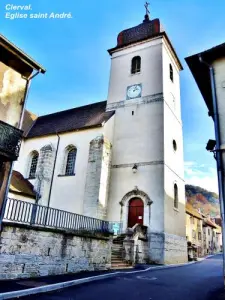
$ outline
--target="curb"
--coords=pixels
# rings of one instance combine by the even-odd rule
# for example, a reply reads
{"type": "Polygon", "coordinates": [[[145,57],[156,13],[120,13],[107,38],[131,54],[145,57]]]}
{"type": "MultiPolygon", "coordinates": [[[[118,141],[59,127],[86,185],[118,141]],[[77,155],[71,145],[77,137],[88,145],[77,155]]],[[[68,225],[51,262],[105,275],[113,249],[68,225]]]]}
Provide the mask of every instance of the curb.
{"type": "Polygon", "coordinates": [[[81,284],[90,282],[104,279],[113,277],[118,275],[121,272],[117,272],[113,273],[101,275],[90,277],[63,282],[48,285],[40,287],[16,291],[3,293],[0,293],[0,299],[8,299],[31,295],[34,294],[44,293],[64,288],[81,284]]]}
{"type": "Polygon", "coordinates": [[[99,275],[91,277],[81,278],[83,279],[77,279],[69,281],[46,285],[46,286],[37,287],[23,290],[8,292],[4,293],[0,293],[0,300],[5,299],[19,298],[20,297],[36,294],[49,292],[81,284],[96,281],[115,277],[122,274],[126,275],[145,272],[150,271],[181,267],[199,263],[210,257],[215,256],[213,255],[209,255],[200,261],[188,262],[190,263],[177,264],[162,266],[154,267],[150,267],[143,270],[141,270],[126,272],[120,271],[107,274],[99,275]]]}

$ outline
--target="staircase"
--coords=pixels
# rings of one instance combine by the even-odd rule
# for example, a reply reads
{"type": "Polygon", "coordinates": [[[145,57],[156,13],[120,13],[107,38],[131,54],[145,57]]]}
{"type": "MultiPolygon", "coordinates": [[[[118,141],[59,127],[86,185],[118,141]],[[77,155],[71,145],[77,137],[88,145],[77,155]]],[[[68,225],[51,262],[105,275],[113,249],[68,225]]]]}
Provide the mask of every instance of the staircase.
{"type": "Polygon", "coordinates": [[[112,249],[111,260],[111,269],[123,269],[132,268],[132,264],[127,263],[123,258],[123,242],[126,236],[125,234],[122,234],[117,237],[113,239],[112,249]]]}

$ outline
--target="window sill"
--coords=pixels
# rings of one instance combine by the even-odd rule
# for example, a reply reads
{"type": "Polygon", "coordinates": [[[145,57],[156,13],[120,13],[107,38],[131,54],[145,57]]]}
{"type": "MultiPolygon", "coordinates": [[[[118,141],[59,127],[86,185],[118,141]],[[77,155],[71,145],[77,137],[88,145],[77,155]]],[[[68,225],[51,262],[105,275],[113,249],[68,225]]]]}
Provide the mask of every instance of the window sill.
{"type": "Polygon", "coordinates": [[[138,72],[134,73],[130,73],[130,76],[140,75],[141,73],[142,72],[138,72]]]}
{"type": "Polygon", "coordinates": [[[58,177],[68,177],[75,176],[75,172],[74,174],[67,175],[63,174],[59,174],[58,177]]]}
{"type": "Polygon", "coordinates": [[[179,209],[174,207],[174,209],[173,207],[174,211],[179,212],[179,209]]]}

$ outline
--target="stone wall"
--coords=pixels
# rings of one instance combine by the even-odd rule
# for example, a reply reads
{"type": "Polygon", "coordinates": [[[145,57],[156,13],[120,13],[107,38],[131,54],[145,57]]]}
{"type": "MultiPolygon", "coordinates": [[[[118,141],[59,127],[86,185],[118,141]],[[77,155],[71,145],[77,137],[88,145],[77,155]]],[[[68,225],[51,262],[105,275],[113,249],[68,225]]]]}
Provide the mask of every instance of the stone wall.
{"type": "Polygon", "coordinates": [[[149,256],[150,262],[152,262],[158,264],[172,264],[183,263],[187,262],[187,243],[186,238],[175,235],[164,233],[156,233],[151,232],[149,236],[149,256]]]}
{"type": "Polygon", "coordinates": [[[142,240],[138,240],[136,246],[136,255],[135,260],[137,264],[144,264],[149,262],[149,255],[148,250],[149,252],[148,245],[148,241],[142,240]]]}
{"type": "Polygon", "coordinates": [[[108,192],[110,173],[111,159],[111,144],[101,135],[90,142],[89,154],[85,188],[84,199],[84,215],[101,219],[105,219],[106,215],[107,208],[108,192]]]}
{"type": "Polygon", "coordinates": [[[157,264],[163,264],[164,262],[164,235],[163,233],[151,232],[149,235],[149,261],[157,264]]]}
{"type": "Polygon", "coordinates": [[[57,230],[27,226],[27,225],[8,223],[4,223],[2,231],[0,235],[0,279],[8,279],[34,277],[69,273],[74,272],[110,269],[111,265],[111,248],[112,238],[100,235],[95,237],[84,233],[78,236],[70,232],[64,232],[57,230]]]}
{"type": "Polygon", "coordinates": [[[183,237],[175,235],[165,233],[165,237],[164,254],[164,263],[167,264],[171,264],[186,263],[187,261],[187,241],[185,237],[183,237]]]}

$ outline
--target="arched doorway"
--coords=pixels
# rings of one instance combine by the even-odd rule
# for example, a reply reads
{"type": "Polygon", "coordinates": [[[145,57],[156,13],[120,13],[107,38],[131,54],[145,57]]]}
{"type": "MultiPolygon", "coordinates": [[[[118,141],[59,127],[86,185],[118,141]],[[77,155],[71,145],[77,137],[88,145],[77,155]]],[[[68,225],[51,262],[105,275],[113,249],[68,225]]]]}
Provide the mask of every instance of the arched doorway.
{"type": "Polygon", "coordinates": [[[139,198],[132,198],[131,200],[130,198],[128,209],[128,226],[129,228],[133,227],[136,223],[143,225],[144,208],[144,204],[142,200],[139,198]]]}

